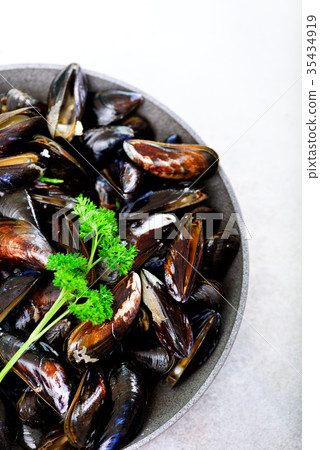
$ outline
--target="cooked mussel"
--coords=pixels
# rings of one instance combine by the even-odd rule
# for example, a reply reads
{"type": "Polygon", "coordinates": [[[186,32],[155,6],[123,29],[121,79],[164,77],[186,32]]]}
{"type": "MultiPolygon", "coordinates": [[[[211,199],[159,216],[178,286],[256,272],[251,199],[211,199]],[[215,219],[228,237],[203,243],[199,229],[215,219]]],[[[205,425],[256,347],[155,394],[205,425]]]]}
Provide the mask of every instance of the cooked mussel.
{"type": "Polygon", "coordinates": [[[222,281],[227,272],[237,253],[240,246],[240,241],[239,237],[225,230],[226,231],[220,231],[211,238],[206,241],[204,255],[205,255],[203,267],[204,271],[211,275],[209,276],[215,280],[222,281]]]}
{"type": "Polygon", "coordinates": [[[136,364],[143,370],[162,376],[169,372],[174,364],[175,359],[164,347],[160,346],[152,348],[131,348],[127,350],[131,360],[136,364]]]}
{"type": "Polygon", "coordinates": [[[51,423],[60,419],[59,415],[54,413],[53,409],[48,406],[34,390],[29,387],[27,387],[25,391],[17,403],[16,408],[19,419],[25,423],[32,427],[38,427],[47,423],[47,421],[51,421],[51,423]]]}
{"type": "Polygon", "coordinates": [[[200,202],[206,199],[207,195],[198,189],[187,189],[183,190],[173,189],[164,189],[157,191],[150,191],[137,199],[127,204],[122,210],[123,213],[136,212],[147,212],[151,213],[162,212],[168,212],[180,209],[200,202]]]}
{"type": "Polygon", "coordinates": [[[78,64],[72,63],[56,75],[51,84],[48,97],[48,113],[47,118],[49,130],[52,137],[61,137],[70,141],[75,136],[81,135],[83,130],[82,125],[80,121],[83,113],[87,95],[87,77],[78,64]]]}
{"type": "MultiPolygon", "coordinates": [[[[39,341],[31,345],[15,364],[13,370],[46,402],[60,415],[64,415],[67,411],[70,400],[70,384],[64,368],[58,359],[58,354],[47,344],[39,341]]],[[[0,333],[0,356],[4,363],[8,362],[26,341],[27,335],[21,333],[19,329],[8,333],[0,333]]]]}
{"type": "Polygon", "coordinates": [[[143,99],[142,95],[137,93],[118,90],[112,90],[108,91],[101,91],[96,93],[93,98],[93,111],[96,117],[97,123],[100,126],[108,125],[113,122],[123,119],[125,117],[135,109],[142,103],[143,99]]]}
{"type": "Polygon", "coordinates": [[[122,448],[134,438],[140,430],[142,424],[147,397],[142,377],[127,363],[123,362],[113,368],[111,372],[109,380],[110,382],[111,396],[113,403],[113,409],[109,420],[101,436],[96,445],[96,450],[105,450],[118,449],[122,448]]]}
{"type": "Polygon", "coordinates": [[[33,203],[31,198],[27,190],[23,189],[16,189],[18,190],[7,191],[0,199],[0,217],[3,217],[15,219],[22,219],[27,221],[31,223],[39,229],[39,225],[36,216],[33,203]]]}
{"type": "Polygon", "coordinates": [[[165,279],[168,290],[170,294],[175,300],[185,302],[194,291],[196,283],[202,263],[204,239],[203,240],[202,220],[198,219],[192,220],[192,215],[187,215],[183,224],[184,230],[179,233],[174,240],[167,253],[164,267],[165,271],[165,279]]]}
{"type": "Polygon", "coordinates": [[[134,320],[138,312],[141,298],[141,284],[139,276],[133,272],[130,275],[120,281],[112,291],[114,296],[113,303],[113,308],[114,314],[112,319],[105,322],[100,325],[93,326],[90,321],[81,322],[71,333],[67,341],[67,353],[68,359],[73,365],[77,367],[90,364],[98,361],[98,359],[114,348],[122,337],[128,330],[131,324],[134,320]]]}
{"type": "Polygon", "coordinates": [[[45,269],[49,255],[53,252],[48,242],[36,227],[30,223],[26,221],[18,219],[0,219],[0,263],[6,263],[21,267],[25,267],[36,271],[45,269]]]}
{"type": "Polygon", "coordinates": [[[42,114],[46,114],[47,105],[43,102],[34,98],[30,95],[16,88],[12,88],[7,92],[6,99],[6,107],[7,111],[11,111],[22,108],[31,106],[38,109],[42,114]]]}
{"type": "MultiPolygon", "coordinates": [[[[146,218],[138,219],[131,222],[126,231],[126,241],[132,245],[136,245],[139,251],[134,261],[133,270],[135,270],[141,266],[159,247],[164,240],[168,237],[173,228],[176,221],[175,215],[167,214],[154,214],[146,218]]],[[[130,216],[132,220],[135,216],[130,216]]]]}
{"type": "Polygon", "coordinates": [[[21,150],[21,145],[25,143],[34,133],[43,131],[45,124],[44,119],[38,115],[35,115],[33,108],[27,107],[0,114],[0,155],[2,156],[13,152],[17,153],[21,150]]]}
{"type": "Polygon", "coordinates": [[[126,161],[120,161],[120,171],[119,176],[122,189],[124,194],[131,194],[139,190],[143,181],[143,173],[135,166],[131,163],[126,161]]]}
{"type": "Polygon", "coordinates": [[[201,366],[206,361],[216,348],[219,340],[221,319],[220,314],[212,310],[207,310],[194,318],[192,323],[195,337],[196,336],[191,352],[188,357],[181,359],[172,370],[169,374],[166,380],[174,386],[179,381],[186,375],[191,373],[195,369],[201,366]]]}
{"type": "Polygon", "coordinates": [[[45,166],[41,163],[39,163],[39,157],[35,154],[27,153],[19,155],[3,158],[0,159],[0,191],[6,191],[11,189],[23,187],[29,185],[43,175],[45,171],[45,166]]]}
{"type": "Polygon", "coordinates": [[[184,305],[184,309],[188,312],[199,312],[205,309],[211,309],[216,311],[220,311],[222,302],[224,298],[224,293],[223,289],[222,284],[216,281],[212,280],[203,280],[199,280],[197,287],[194,292],[187,301],[184,305]]]}
{"type": "Polygon", "coordinates": [[[162,143],[144,140],[133,139],[124,142],[123,147],[128,157],[141,168],[155,176],[177,180],[193,180],[205,173],[212,175],[217,169],[219,159],[215,151],[207,147],[193,144],[174,144],[162,143]]]}
{"type": "Polygon", "coordinates": [[[167,292],[163,283],[152,274],[142,268],[141,275],[143,298],[143,302],[149,310],[153,327],[162,345],[173,355],[179,358],[183,358],[188,356],[191,350],[193,343],[193,336],[191,327],[187,317],[180,308],[178,304],[171,298],[167,292]]]}
{"type": "Polygon", "coordinates": [[[92,129],[85,131],[82,137],[82,141],[89,157],[97,163],[102,163],[113,158],[114,156],[114,151],[121,148],[123,142],[134,137],[134,131],[129,127],[117,125],[119,126],[109,126],[92,129]]]}
{"type": "Polygon", "coordinates": [[[38,272],[27,271],[21,273],[10,276],[3,281],[0,286],[0,322],[5,319],[10,312],[20,304],[20,302],[24,301],[27,295],[35,286],[38,282],[40,277],[40,273],[38,272]]]}
{"type": "Polygon", "coordinates": [[[108,413],[109,388],[106,382],[103,371],[97,367],[93,367],[84,372],[67,414],[64,424],[64,428],[65,434],[68,438],[69,442],[75,447],[79,448],[91,448],[95,438],[99,433],[99,426],[102,417],[106,417],[108,413]]]}

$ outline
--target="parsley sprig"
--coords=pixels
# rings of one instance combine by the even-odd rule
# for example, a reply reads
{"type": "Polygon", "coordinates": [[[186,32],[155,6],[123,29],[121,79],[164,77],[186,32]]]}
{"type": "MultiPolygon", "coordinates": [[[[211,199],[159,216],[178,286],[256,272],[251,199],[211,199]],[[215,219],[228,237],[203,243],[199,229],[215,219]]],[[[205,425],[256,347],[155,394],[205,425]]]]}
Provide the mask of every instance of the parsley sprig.
{"type": "Polygon", "coordinates": [[[91,250],[89,260],[79,253],[69,254],[58,253],[49,257],[46,269],[54,271],[53,284],[61,289],[60,295],[50,309],[32,332],[27,340],[5,366],[0,373],[0,382],[27,349],[50,329],[54,325],[68,314],[72,313],[82,321],[90,320],[94,326],[111,319],[113,313],[112,308],[113,297],[111,291],[101,284],[97,290],[88,287],[87,275],[96,264],[103,261],[109,270],[115,270],[121,275],[126,275],[132,267],[138,249],[134,246],[128,246],[120,240],[118,233],[118,226],[114,211],[103,208],[99,208],[89,199],[81,195],[76,199],[78,203],[72,212],[79,216],[79,234],[86,241],[91,239],[91,250]],[[64,305],[68,306],[58,317],[54,318],[64,305]]]}

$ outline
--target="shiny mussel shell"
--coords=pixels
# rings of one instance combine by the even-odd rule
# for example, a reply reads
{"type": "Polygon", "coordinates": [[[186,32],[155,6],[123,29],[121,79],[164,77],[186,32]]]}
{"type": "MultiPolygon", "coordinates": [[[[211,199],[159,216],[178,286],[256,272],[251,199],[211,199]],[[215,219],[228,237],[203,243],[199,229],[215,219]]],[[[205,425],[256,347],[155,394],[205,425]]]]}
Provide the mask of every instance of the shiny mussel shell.
{"type": "Polygon", "coordinates": [[[125,161],[124,162],[120,161],[120,171],[119,175],[120,179],[121,187],[124,194],[131,194],[137,191],[141,187],[143,180],[143,173],[136,166],[129,162],[125,161]]]}
{"type": "Polygon", "coordinates": [[[167,253],[165,263],[165,278],[167,287],[170,294],[175,300],[185,302],[194,291],[199,272],[202,262],[204,241],[203,236],[202,223],[202,219],[196,219],[192,221],[192,215],[186,215],[185,220],[184,227],[177,236],[173,242],[167,253]]]}
{"type": "Polygon", "coordinates": [[[0,114],[0,156],[8,155],[13,152],[18,153],[22,144],[24,144],[34,133],[43,131],[45,126],[45,122],[43,118],[35,114],[32,108],[22,108],[0,114]]]}
{"type": "Polygon", "coordinates": [[[166,374],[172,367],[174,363],[175,359],[164,347],[154,347],[156,348],[144,349],[137,349],[133,348],[128,350],[128,354],[130,355],[130,359],[142,369],[149,371],[160,376],[166,374]]]}
{"type": "Polygon", "coordinates": [[[56,425],[48,432],[37,446],[37,450],[74,450],[74,447],[70,444],[68,439],[64,432],[64,428],[62,422],[61,424],[56,425]]]}
{"type": "Polygon", "coordinates": [[[102,324],[93,326],[90,321],[81,322],[71,333],[67,341],[67,352],[68,360],[76,367],[85,365],[96,362],[104,355],[111,350],[117,345],[117,341],[127,332],[131,324],[134,320],[138,312],[141,298],[141,282],[139,276],[133,272],[131,274],[119,282],[117,286],[113,289],[113,308],[114,314],[111,320],[108,320],[102,324]]]}
{"type": "MultiPolygon", "coordinates": [[[[58,359],[58,354],[47,344],[38,341],[36,344],[32,344],[24,354],[20,358],[14,366],[13,370],[46,402],[57,412],[61,415],[66,414],[70,400],[70,384],[65,371],[58,359]]],[[[0,356],[4,363],[10,360],[23,344],[28,336],[13,330],[11,333],[0,333],[0,356]]]]}
{"type": "Polygon", "coordinates": [[[126,153],[133,162],[146,171],[154,175],[159,177],[177,180],[193,180],[202,175],[210,170],[210,176],[217,170],[218,164],[218,156],[215,151],[207,147],[193,144],[170,144],[136,139],[134,140],[125,141],[123,146],[126,153]]]}
{"type": "Polygon", "coordinates": [[[5,318],[20,302],[24,301],[27,295],[38,282],[41,275],[38,272],[28,271],[17,275],[10,276],[3,281],[0,286],[0,322],[5,319],[5,318]]]}
{"type": "Polygon", "coordinates": [[[0,199],[0,217],[4,217],[8,218],[25,220],[31,223],[38,228],[39,228],[38,222],[36,216],[33,203],[31,198],[27,190],[23,189],[16,189],[18,190],[7,191],[0,199]]]}
{"type": "Polygon", "coordinates": [[[0,219],[0,263],[8,263],[16,266],[25,267],[34,270],[45,270],[49,255],[53,252],[47,241],[37,228],[30,223],[23,220],[15,219],[0,219]]]}
{"type": "Polygon", "coordinates": [[[134,201],[127,204],[122,211],[123,213],[136,212],[147,212],[151,213],[162,212],[169,212],[195,204],[206,199],[207,195],[197,189],[175,190],[177,189],[164,189],[166,190],[152,191],[145,194],[134,201]]]}
{"type": "MultiPolygon", "coordinates": [[[[128,243],[137,247],[139,251],[137,256],[136,256],[132,270],[135,270],[141,266],[159,247],[163,241],[167,238],[174,227],[176,220],[176,216],[169,214],[155,214],[145,218],[134,220],[134,216],[131,217],[125,236],[128,243]]],[[[120,226],[122,225],[120,221],[120,226]]]]}
{"type": "Polygon", "coordinates": [[[6,105],[7,111],[12,111],[21,108],[33,106],[34,108],[38,108],[42,114],[45,114],[47,108],[45,103],[34,98],[27,93],[23,92],[20,90],[14,88],[9,90],[6,96],[6,105]]]}
{"type": "Polygon", "coordinates": [[[49,90],[48,101],[48,111],[47,120],[49,124],[49,130],[52,137],[61,137],[67,140],[71,140],[76,135],[82,135],[82,125],[80,121],[84,110],[87,94],[87,77],[78,64],[72,63],[63,70],[59,72],[52,82],[49,90]]]}
{"type": "Polygon", "coordinates": [[[144,413],[146,402],[146,392],[142,378],[134,370],[128,363],[119,363],[111,372],[109,381],[110,381],[111,396],[113,403],[113,409],[109,420],[95,448],[98,450],[105,450],[118,449],[122,448],[134,438],[139,433],[144,417],[144,413]]]}
{"type": "Polygon", "coordinates": [[[153,140],[154,138],[154,132],[152,128],[150,123],[145,118],[138,116],[131,116],[127,118],[120,124],[130,127],[133,131],[134,133],[134,137],[137,139],[146,139],[153,140]]]}
{"type": "Polygon", "coordinates": [[[193,336],[191,327],[187,317],[182,311],[179,306],[169,295],[166,291],[165,287],[162,282],[149,272],[143,269],[141,272],[141,276],[143,295],[143,302],[147,307],[151,315],[151,319],[154,330],[157,335],[160,342],[171,354],[180,358],[187,357],[191,351],[193,343],[193,336]]]}
{"type": "Polygon", "coordinates": [[[35,154],[27,153],[19,155],[3,158],[0,159],[0,191],[5,191],[26,186],[32,183],[43,175],[45,171],[45,166],[39,162],[39,157],[35,154]]]}
{"type": "Polygon", "coordinates": [[[222,281],[227,272],[237,253],[240,246],[240,241],[239,237],[226,231],[220,231],[205,243],[205,255],[203,267],[204,271],[211,275],[209,276],[219,281],[222,281]]]}
{"type": "Polygon", "coordinates": [[[184,305],[184,309],[188,312],[200,312],[205,309],[212,309],[216,311],[220,311],[223,300],[225,296],[223,289],[222,284],[216,281],[210,280],[199,280],[198,284],[193,294],[189,297],[188,301],[184,305]]]}
{"type": "Polygon", "coordinates": [[[106,406],[108,406],[109,394],[109,388],[106,384],[105,378],[101,369],[97,367],[92,367],[86,371],[83,375],[67,414],[64,425],[65,433],[70,443],[76,447],[87,448],[92,446],[95,437],[99,432],[99,424],[102,418],[107,416],[106,406]]]}
{"type": "Polygon", "coordinates": [[[93,100],[93,111],[96,116],[98,126],[108,125],[113,122],[123,119],[125,117],[135,109],[142,103],[143,99],[142,95],[137,93],[118,90],[112,90],[108,91],[100,91],[95,94],[93,100]]]}
{"type": "Polygon", "coordinates": [[[45,424],[49,421],[52,423],[59,420],[59,416],[49,407],[47,403],[43,401],[37,393],[28,386],[25,391],[17,403],[16,408],[18,415],[19,419],[32,427],[37,427],[41,426],[45,424]]]}
{"type": "Polygon", "coordinates": [[[173,386],[185,376],[202,365],[214,351],[219,341],[221,318],[219,313],[208,309],[193,320],[197,323],[193,324],[195,339],[190,355],[186,358],[181,359],[172,370],[165,381],[170,382],[173,386]]]}

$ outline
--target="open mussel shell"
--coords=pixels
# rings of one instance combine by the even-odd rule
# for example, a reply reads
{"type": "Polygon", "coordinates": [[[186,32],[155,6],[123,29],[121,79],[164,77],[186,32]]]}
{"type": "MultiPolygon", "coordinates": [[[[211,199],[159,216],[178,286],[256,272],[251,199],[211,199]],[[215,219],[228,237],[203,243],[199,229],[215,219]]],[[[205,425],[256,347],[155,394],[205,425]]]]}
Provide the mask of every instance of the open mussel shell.
{"type": "Polygon", "coordinates": [[[138,312],[141,299],[141,284],[139,276],[133,272],[130,275],[120,281],[113,290],[113,308],[114,314],[112,318],[99,325],[93,325],[88,321],[81,322],[71,333],[66,344],[68,361],[76,367],[80,367],[88,364],[97,362],[100,358],[113,349],[124,334],[128,331],[138,312]]]}
{"type": "Polygon", "coordinates": [[[9,403],[1,391],[0,394],[0,450],[8,450],[12,449],[17,435],[18,429],[18,421],[13,407],[10,402],[9,403]]]}
{"type": "Polygon", "coordinates": [[[217,170],[218,164],[218,156],[215,151],[208,147],[192,144],[174,144],[162,143],[144,140],[133,139],[124,142],[123,147],[128,157],[137,165],[153,175],[164,178],[179,180],[193,180],[206,172],[211,175],[217,170]]]}
{"type": "Polygon", "coordinates": [[[98,450],[117,449],[122,448],[134,438],[139,432],[144,418],[144,414],[147,398],[146,388],[145,388],[142,377],[126,362],[122,362],[114,367],[110,374],[109,380],[110,384],[111,398],[113,403],[113,407],[111,415],[99,440],[98,438],[95,448],[98,450]]]}
{"type": "Polygon", "coordinates": [[[173,228],[176,221],[176,216],[169,214],[154,214],[146,218],[134,219],[135,216],[128,217],[127,220],[130,219],[129,225],[126,231],[126,240],[129,244],[134,245],[138,248],[138,254],[135,259],[132,270],[136,270],[138,268],[159,248],[161,244],[169,235],[173,228]]]}
{"type": "Polygon", "coordinates": [[[202,225],[202,220],[198,219],[192,220],[192,215],[187,215],[183,224],[183,228],[174,240],[167,253],[164,267],[165,271],[165,279],[168,290],[171,296],[176,300],[181,302],[185,302],[193,292],[195,288],[200,269],[202,264],[204,243],[202,225]]]}
{"type": "Polygon", "coordinates": [[[7,263],[16,266],[28,268],[36,271],[45,269],[50,254],[52,254],[52,249],[47,241],[37,228],[27,221],[16,219],[0,219],[0,263],[7,263]]]}
{"type": "Polygon", "coordinates": [[[92,160],[98,163],[102,163],[113,158],[114,156],[114,151],[122,147],[122,143],[126,140],[135,137],[132,128],[118,125],[116,126],[109,126],[91,129],[84,132],[82,139],[84,146],[92,160]]]}
{"type": "Polygon", "coordinates": [[[29,153],[19,155],[3,158],[0,159],[0,191],[5,191],[26,186],[32,183],[43,175],[45,171],[45,166],[41,163],[39,163],[39,157],[35,154],[29,153]]]}
{"type": "Polygon", "coordinates": [[[49,407],[47,403],[43,401],[37,393],[28,386],[25,391],[17,403],[16,408],[19,419],[23,422],[33,427],[38,427],[47,423],[47,421],[51,421],[52,423],[55,421],[59,421],[60,417],[49,407]]]}
{"type": "Polygon", "coordinates": [[[78,64],[72,63],[56,75],[51,84],[48,97],[48,113],[47,118],[49,130],[52,137],[61,137],[69,141],[76,135],[82,135],[82,125],[80,121],[83,113],[87,95],[87,79],[85,74],[78,64]]]}
{"type": "Polygon", "coordinates": [[[6,97],[6,107],[7,111],[11,111],[22,108],[31,106],[38,109],[41,113],[45,116],[47,107],[46,103],[34,98],[27,93],[23,92],[19,89],[13,88],[8,91],[6,97]]]}
{"type": "Polygon", "coordinates": [[[93,367],[85,371],[73,399],[64,422],[64,428],[65,434],[68,438],[69,442],[75,447],[79,448],[91,448],[95,438],[99,431],[99,425],[102,418],[107,416],[108,410],[109,390],[109,386],[107,385],[103,371],[97,367],[93,367]]]}
{"type": "Polygon", "coordinates": [[[116,90],[111,90],[109,91],[101,91],[94,94],[93,101],[93,111],[96,117],[97,123],[100,126],[108,125],[113,122],[124,118],[134,110],[142,103],[143,99],[142,95],[138,93],[116,90]]]}
{"type": "Polygon", "coordinates": [[[160,342],[171,354],[180,358],[187,357],[191,351],[193,343],[193,336],[191,327],[187,317],[183,312],[179,306],[170,296],[167,292],[163,283],[152,274],[142,268],[141,275],[143,298],[143,303],[149,310],[153,328],[160,342]]]}
{"type": "MultiPolygon", "coordinates": [[[[70,384],[65,370],[59,361],[58,354],[47,344],[39,341],[35,344],[32,344],[20,358],[14,366],[13,369],[33,390],[59,414],[64,416],[69,406],[71,391],[70,384]]],[[[0,356],[4,363],[9,361],[25,342],[27,335],[16,330],[9,333],[0,333],[0,356]]]]}
{"type": "Polygon", "coordinates": [[[202,365],[209,357],[213,352],[218,344],[220,332],[221,318],[220,314],[212,310],[206,310],[194,318],[192,323],[195,337],[196,336],[191,352],[188,357],[181,359],[175,366],[169,374],[166,381],[171,383],[173,386],[188,374],[202,365]]]}
{"type": "Polygon", "coordinates": [[[154,191],[150,191],[137,199],[127,204],[122,210],[123,213],[136,212],[147,212],[151,213],[162,212],[168,212],[177,210],[200,202],[206,199],[207,195],[198,189],[187,189],[183,190],[173,189],[163,189],[165,190],[154,191]]]}
{"type": "Polygon", "coordinates": [[[38,282],[40,278],[40,273],[38,272],[27,271],[18,275],[10,276],[1,283],[0,288],[0,323],[4,320],[10,312],[20,304],[20,302],[24,301],[29,292],[33,289],[38,282]]]}
{"type": "Polygon", "coordinates": [[[27,142],[30,137],[36,132],[44,131],[45,127],[45,122],[43,118],[38,115],[35,115],[33,108],[21,108],[16,110],[7,112],[0,114],[0,155],[3,156],[8,155],[13,152],[18,153],[20,150],[22,145],[27,142]]]}
{"type": "Polygon", "coordinates": [[[211,238],[206,241],[204,254],[205,256],[203,266],[204,271],[211,275],[209,276],[217,281],[222,281],[235,257],[240,247],[240,240],[238,236],[234,235],[227,231],[220,231],[211,238]]]}
{"type": "Polygon", "coordinates": [[[131,116],[123,120],[121,124],[124,126],[130,127],[133,130],[134,134],[134,138],[139,139],[144,139],[153,140],[154,136],[154,132],[150,124],[147,119],[144,118],[139,116],[131,116]]]}
{"type": "Polygon", "coordinates": [[[18,190],[7,191],[0,199],[0,217],[4,217],[8,218],[25,220],[31,223],[39,229],[39,225],[36,216],[36,215],[33,203],[31,198],[27,190],[23,189],[16,189],[18,190]]]}

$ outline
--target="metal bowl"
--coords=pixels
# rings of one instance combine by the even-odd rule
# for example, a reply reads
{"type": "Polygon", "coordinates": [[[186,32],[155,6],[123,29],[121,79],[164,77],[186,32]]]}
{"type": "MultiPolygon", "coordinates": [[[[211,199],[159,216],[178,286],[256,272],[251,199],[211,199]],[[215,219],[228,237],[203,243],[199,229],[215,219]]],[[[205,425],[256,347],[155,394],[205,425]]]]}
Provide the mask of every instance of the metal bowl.
{"type": "MultiPolygon", "coordinates": [[[[222,332],[220,341],[214,353],[202,367],[190,377],[174,388],[159,382],[148,405],[147,415],[143,428],[138,436],[128,447],[133,450],[147,443],[177,421],[201,396],[211,384],[224,363],[236,338],[244,311],[247,294],[248,280],[248,250],[244,227],[241,220],[236,223],[242,240],[240,250],[227,275],[224,284],[227,302],[224,302],[222,312],[222,332]]],[[[45,100],[52,79],[63,66],[49,65],[24,65],[0,66],[0,92],[7,92],[10,88],[15,87],[29,93],[39,99],[45,100]]],[[[156,140],[163,141],[169,134],[179,134],[185,143],[204,143],[191,128],[167,108],[147,94],[144,94],[144,103],[139,109],[139,113],[148,118],[152,125],[156,135],[156,140]]],[[[210,203],[216,211],[223,212],[224,218],[222,225],[226,223],[232,213],[237,213],[241,217],[240,209],[235,195],[228,179],[220,166],[218,173],[207,182],[210,203]]],[[[141,90],[107,76],[87,71],[90,90],[121,89],[141,92],[141,90]]],[[[208,146],[214,146],[213,142],[208,146]]]]}

